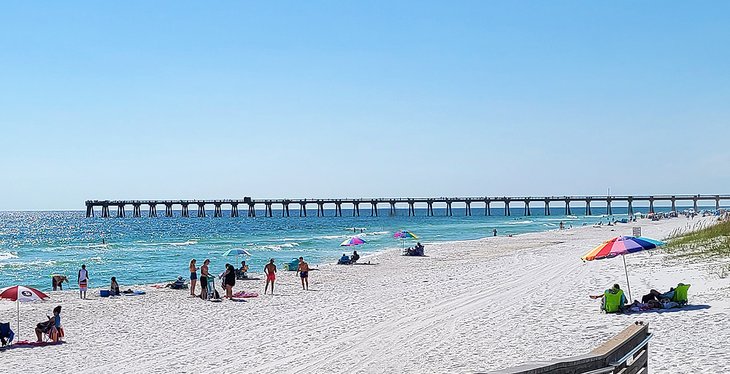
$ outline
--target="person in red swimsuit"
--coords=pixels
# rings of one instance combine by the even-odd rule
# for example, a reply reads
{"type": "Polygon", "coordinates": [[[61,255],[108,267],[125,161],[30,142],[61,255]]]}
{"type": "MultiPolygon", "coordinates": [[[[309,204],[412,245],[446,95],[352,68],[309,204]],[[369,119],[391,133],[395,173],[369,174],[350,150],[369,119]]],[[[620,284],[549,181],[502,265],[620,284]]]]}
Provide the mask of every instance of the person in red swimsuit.
{"type": "Polygon", "coordinates": [[[264,294],[266,294],[270,282],[271,286],[271,293],[273,296],[274,290],[274,284],[276,277],[277,266],[273,263],[276,261],[272,258],[269,263],[265,266],[264,271],[266,275],[266,281],[265,290],[264,294]]]}

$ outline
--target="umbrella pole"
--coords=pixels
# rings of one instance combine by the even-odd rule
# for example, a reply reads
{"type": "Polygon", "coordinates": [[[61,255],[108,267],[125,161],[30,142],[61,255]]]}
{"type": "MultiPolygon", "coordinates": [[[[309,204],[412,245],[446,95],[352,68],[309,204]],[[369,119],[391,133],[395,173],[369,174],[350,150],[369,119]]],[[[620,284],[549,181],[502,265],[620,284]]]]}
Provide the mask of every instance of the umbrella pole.
{"type": "Polygon", "coordinates": [[[17,315],[17,333],[18,339],[15,340],[20,340],[20,327],[19,323],[20,318],[19,311],[19,299],[16,299],[17,315]]]}
{"type": "Polygon", "coordinates": [[[624,261],[625,272],[627,283],[627,289],[629,296],[629,302],[633,302],[633,300],[631,296],[630,286],[626,263],[625,259],[625,255],[622,255],[623,263],[624,261]]]}

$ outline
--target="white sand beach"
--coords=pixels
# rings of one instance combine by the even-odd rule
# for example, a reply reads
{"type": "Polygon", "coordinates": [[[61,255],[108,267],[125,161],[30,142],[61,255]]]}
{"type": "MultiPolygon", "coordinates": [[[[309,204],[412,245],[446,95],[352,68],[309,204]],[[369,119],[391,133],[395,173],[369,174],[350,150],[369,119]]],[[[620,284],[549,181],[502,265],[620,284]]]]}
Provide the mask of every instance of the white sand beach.
{"type": "MultiPolygon", "coordinates": [[[[106,373],[263,372],[286,373],[442,373],[486,371],[513,366],[528,360],[543,360],[586,353],[637,319],[648,322],[655,335],[650,344],[650,370],[654,373],[730,373],[730,331],[726,327],[730,305],[730,280],[720,278],[711,261],[676,261],[659,251],[627,255],[633,298],[639,298],[651,288],[665,290],[679,282],[690,283],[690,304],[708,306],[703,309],[624,315],[606,315],[599,311],[600,301],[587,298],[617,283],[626,286],[621,258],[583,263],[579,256],[612,236],[631,235],[632,223],[615,226],[589,227],[480,240],[426,245],[427,258],[403,257],[397,249],[366,257],[377,266],[321,266],[310,274],[311,291],[303,291],[294,272],[280,271],[275,296],[263,295],[245,302],[212,303],[188,297],[188,292],[144,287],[148,294],[134,297],[78,299],[76,291],[52,292],[50,301],[21,305],[21,339],[33,339],[33,328],[56,305],[61,305],[66,344],[34,348],[19,348],[0,352],[4,372],[106,373]]],[[[662,239],[675,229],[698,221],[678,218],[653,222],[644,219],[637,223],[645,236],[662,239]]],[[[15,303],[0,301],[0,321],[11,321],[15,329],[15,303]]],[[[236,289],[263,292],[263,281],[238,281],[236,289]]],[[[212,264],[216,270],[223,264],[212,264]]]]}

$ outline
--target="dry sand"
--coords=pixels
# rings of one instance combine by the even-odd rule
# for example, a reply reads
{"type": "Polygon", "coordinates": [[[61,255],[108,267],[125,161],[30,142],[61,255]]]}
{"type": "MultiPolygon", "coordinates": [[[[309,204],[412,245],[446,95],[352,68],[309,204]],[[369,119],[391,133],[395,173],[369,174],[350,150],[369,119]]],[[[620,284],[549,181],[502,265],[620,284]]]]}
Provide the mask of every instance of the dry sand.
{"type": "MultiPolygon", "coordinates": [[[[647,321],[655,335],[650,344],[650,371],[657,373],[730,373],[730,334],[726,322],[730,305],[730,283],[713,271],[715,264],[703,260],[685,264],[657,251],[629,255],[628,260],[634,299],[652,288],[664,290],[680,282],[691,283],[690,304],[705,305],[705,309],[626,315],[604,315],[599,310],[600,301],[588,299],[616,282],[626,286],[621,259],[582,263],[580,255],[609,237],[631,234],[631,224],[612,227],[585,227],[524,235],[427,245],[427,258],[401,257],[397,249],[366,257],[376,266],[347,266],[325,265],[310,273],[310,291],[302,291],[296,273],[280,271],[275,296],[265,295],[242,303],[232,302],[211,303],[188,297],[188,291],[160,290],[145,286],[145,296],[79,300],[75,291],[53,292],[51,301],[21,305],[21,338],[32,339],[32,328],[57,304],[63,305],[63,324],[66,332],[65,345],[0,351],[0,361],[5,372],[110,373],[250,372],[355,373],[475,372],[503,368],[523,363],[525,359],[542,360],[586,353],[637,319],[647,321]]],[[[679,218],[657,222],[639,221],[645,236],[660,238],[693,221],[679,218]]],[[[15,303],[0,302],[0,320],[15,322],[15,303]]],[[[235,290],[263,291],[263,281],[239,281],[235,290]]]]}

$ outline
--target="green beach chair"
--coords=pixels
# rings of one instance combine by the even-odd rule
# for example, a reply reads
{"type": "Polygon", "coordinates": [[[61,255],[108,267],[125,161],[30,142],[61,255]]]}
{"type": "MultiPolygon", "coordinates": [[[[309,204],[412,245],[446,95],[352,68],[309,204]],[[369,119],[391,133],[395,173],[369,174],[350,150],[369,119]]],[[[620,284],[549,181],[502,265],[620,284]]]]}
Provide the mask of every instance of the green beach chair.
{"type": "Polygon", "coordinates": [[[603,310],[607,313],[616,313],[620,311],[622,307],[623,291],[619,290],[615,293],[610,292],[610,290],[606,290],[604,293],[603,310]]]}
{"type": "Polygon", "coordinates": [[[679,284],[675,289],[675,291],[671,301],[675,302],[681,305],[684,305],[688,303],[688,289],[689,289],[691,285],[687,284],[679,283],[679,284]]]}

